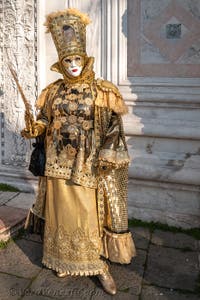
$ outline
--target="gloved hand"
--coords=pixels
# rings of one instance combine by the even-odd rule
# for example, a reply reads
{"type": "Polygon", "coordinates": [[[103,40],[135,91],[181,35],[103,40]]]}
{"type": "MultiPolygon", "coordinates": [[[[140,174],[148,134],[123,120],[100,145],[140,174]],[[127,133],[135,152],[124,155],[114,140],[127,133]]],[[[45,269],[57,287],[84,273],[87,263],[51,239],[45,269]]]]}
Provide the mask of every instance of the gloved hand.
{"type": "Polygon", "coordinates": [[[35,137],[31,134],[33,133],[31,132],[25,128],[25,130],[24,128],[21,132],[21,135],[22,137],[28,139],[33,138],[35,137]]]}
{"type": "Polygon", "coordinates": [[[21,131],[21,136],[27,139],[35,138],[36,137],[40,135],[45,131],[45,126],[46,128],[45,124],[39,121],[34,121],[31,125],[29,129],[26,128],[21,131]]]}

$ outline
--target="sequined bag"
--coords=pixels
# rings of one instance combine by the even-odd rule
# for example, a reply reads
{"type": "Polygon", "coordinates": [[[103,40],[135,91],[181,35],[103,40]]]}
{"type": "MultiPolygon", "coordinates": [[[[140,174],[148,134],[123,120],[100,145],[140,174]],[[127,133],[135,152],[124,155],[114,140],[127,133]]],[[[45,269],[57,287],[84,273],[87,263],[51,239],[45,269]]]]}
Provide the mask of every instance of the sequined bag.
{"type": "Polygon", "coordinates": [[[44,176],[45,166],[46,158],[44,142],[44,136],[43,135],[36,137],[36,142],[31,145],[34,147],[30,159],[29,168],[28,168],[31,173],[35,176],[44,176]]]}

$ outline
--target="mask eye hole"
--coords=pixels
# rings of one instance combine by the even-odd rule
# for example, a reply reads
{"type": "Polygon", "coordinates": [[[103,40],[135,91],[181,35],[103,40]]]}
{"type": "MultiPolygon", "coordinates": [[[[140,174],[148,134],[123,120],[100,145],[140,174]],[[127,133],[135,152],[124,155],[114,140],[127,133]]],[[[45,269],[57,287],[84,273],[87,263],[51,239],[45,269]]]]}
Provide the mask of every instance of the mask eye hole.
{"type": "Polygon", "coordinates": [[[79,62],[81,59],[80,57],[75,57],[75,60],[79,62]]]}
{"type": "Polygon", "coordinates": [[[71,59],[65,59],[65,62],[70,64],[72,62],[71,59]]]}

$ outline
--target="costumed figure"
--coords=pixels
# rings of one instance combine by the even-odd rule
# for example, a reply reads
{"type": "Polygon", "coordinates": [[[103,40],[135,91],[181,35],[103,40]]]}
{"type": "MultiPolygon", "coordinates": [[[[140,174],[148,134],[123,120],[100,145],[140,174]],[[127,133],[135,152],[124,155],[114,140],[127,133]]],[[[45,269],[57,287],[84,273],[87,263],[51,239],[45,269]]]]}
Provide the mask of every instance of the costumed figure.
{"type": "Polygon", "coordinates": [[[37,120],[32,122],[29,128],[22,131],[22,136],[26,138],[44,137],[46,159],[44,176],[39,177],[39,187],[36,201],[29,213],[26,226],[31,226],[37,232],[42,230],[41,224],[44,223],[43,250],[43,264],[49,268],[57,272],[57,276],[62,277],[69,275],[89,276],[97,275],[105,291],[111,294],[117,293],[115,283],[109,271],[105,258],[117,263],[128,264],[135,254],[135,249],[131,234],[128,230],[127,201],[127,187],[129,158],[123,128],[121,116],[127,112],[127,108],[117,88],[110,82],[100,79],[95,79],[93,68],[94,58],[86,55],[86,25],[90,23],[88,16],[75,9],[68,9],[47,15],[46,23],[47,31],[51,33],[59,56],[59,61],[52,66],[51,70],[61,73],[63,77],[45,88],[36,102],[38,113],[37,120]]]}

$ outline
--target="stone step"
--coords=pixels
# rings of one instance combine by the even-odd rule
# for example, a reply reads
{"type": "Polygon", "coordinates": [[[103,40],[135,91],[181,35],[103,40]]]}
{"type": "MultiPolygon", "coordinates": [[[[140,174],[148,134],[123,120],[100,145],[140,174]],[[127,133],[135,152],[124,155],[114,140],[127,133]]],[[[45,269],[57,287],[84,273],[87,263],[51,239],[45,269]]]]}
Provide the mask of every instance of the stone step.
{"type": "Polygon", "coordinates": [[[0,241],[6,241],[11,237],[15,236],[18,232],[24,225],[25,221],[28,211],[27,209],[20,208],[3,205],[0,208],[0,241]]]}

